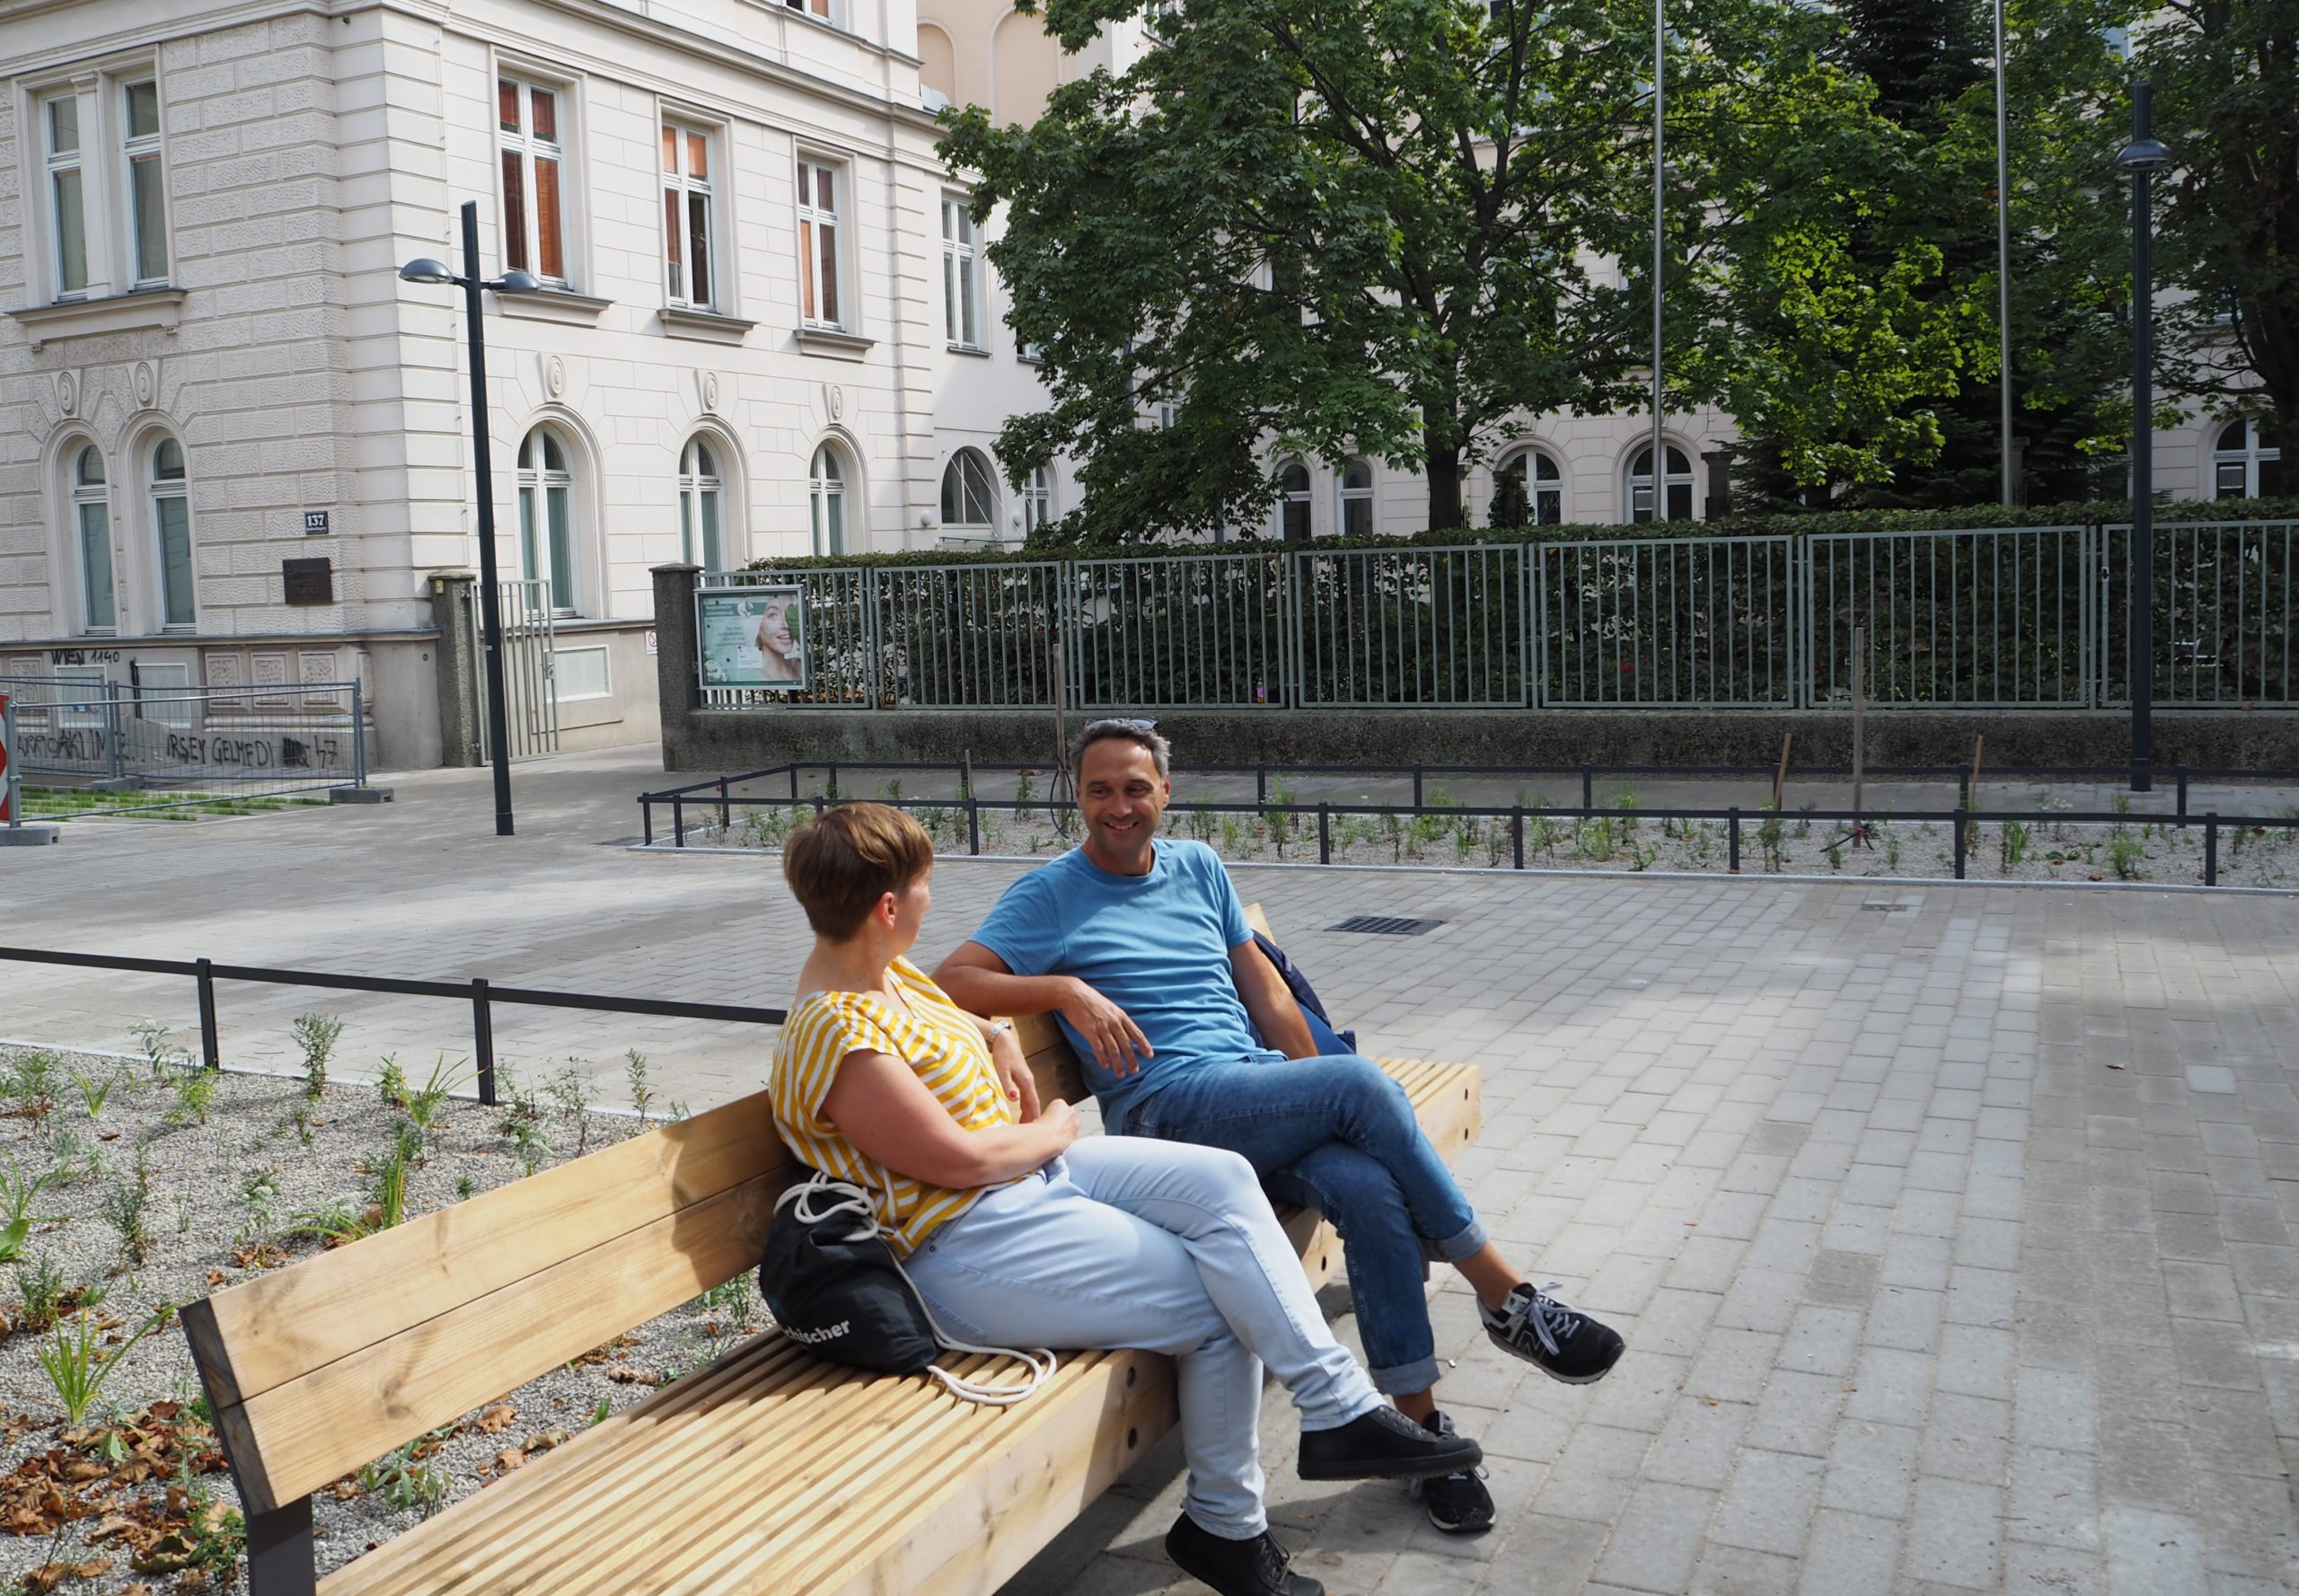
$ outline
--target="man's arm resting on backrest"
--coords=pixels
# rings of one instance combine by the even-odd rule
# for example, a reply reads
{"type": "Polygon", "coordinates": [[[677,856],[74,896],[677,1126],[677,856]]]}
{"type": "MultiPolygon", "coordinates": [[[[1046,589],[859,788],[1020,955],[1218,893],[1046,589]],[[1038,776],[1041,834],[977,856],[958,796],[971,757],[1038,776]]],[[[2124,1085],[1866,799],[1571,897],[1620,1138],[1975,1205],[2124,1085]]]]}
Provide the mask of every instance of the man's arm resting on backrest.
{"type": "Polygon", "coordinates": [[[1101,1066],[1121,1075],[1132,1073],[1154,1050],[1123,1010],[1078,977],[1054,974],[1031,976],[1017,975],[995,952],[971,939],[960,945],[936,969],[933,979],[961,1007],[981,1015],[1059,1013],[1089,1043],[1101,1066]]]}
{"type": "Polygon", "coordinates": [[[1282,975],[1255,942],[1250,939],[1229,950],[1234,984],[1249,1015],[1267,1045],[1295,1060],[1317,1056],[1319,1052],[1299,1006],[1282,975]]]}

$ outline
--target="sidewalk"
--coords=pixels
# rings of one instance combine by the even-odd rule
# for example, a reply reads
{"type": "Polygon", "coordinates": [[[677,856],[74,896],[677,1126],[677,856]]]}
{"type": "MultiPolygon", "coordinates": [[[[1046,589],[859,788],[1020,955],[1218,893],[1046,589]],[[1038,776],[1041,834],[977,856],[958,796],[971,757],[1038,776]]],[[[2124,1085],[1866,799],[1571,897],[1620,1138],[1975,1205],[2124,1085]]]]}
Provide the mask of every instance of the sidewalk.
{"type": "MultiPolygon", "coordinates": [[[[1265,1408],[1264,1438],[1280,1533],[1333,1592],[2013,1592],[2259,1595],[2299,1588],[2289,1464],[2299,1445],[2299,917],[2290,899],[2141,892],[1242,869],[1238,880],[1370,1051],[1467,1059],[1485,1066],[1486,1130],[1460,1164],[1473,1200],[1528,1272],[1625,1328],[1632,1351],[1599,1387],[1557,1387],[1491,1347],[1450,1276],[1437,1295],[1446,1408],[1486,1445],[1502,1522],[1479,1540],[1440,1537],[1398,1488],[1306,1486],[1292,1477],[1293,1419],[1279,1399],[1265,1408]],[[1356,913],[1426,916],[1447,923],[1418,939],[1326,931],[1356,913]]],[[[781,1004],[806,942],[767,857],[642,855],[600,844],[637,833],[634,793],[662,778],[632,751],[519,768],[520,837],[495,840],[484,771],[397,777],[394,805],[205,824],[72,826],[65,845],[0,860],[0,939],[27,945],[781,1004]]],[[[617,1089],[625,1046],[647,1054],[656,1092],[701,1107],[759,1084],[771,1037],[679,1022],[498,1014],[498,1047],[529,1065],[580,1055],[617,1089]]],[[[1012,1593],[1185,1591],[1158,1548],[1179,1493],[1167,1459],[1140,1471],[1013,1583],[1012,1593]]],[[[349,1021],[337,1069],[469,1051],[466,1012],[241,987],[223,994],[226,1058],[292,1068],[286,1021],[322,1001],[349,1021]]],[[[127,1049],[127,1022],[147,1012],[189,1031],[189,983],[11,966],[0,977],[0,1036],[127,1049]]],[[[953,947],[1024,866],[947,861],[921,963],[953,947]]]]}

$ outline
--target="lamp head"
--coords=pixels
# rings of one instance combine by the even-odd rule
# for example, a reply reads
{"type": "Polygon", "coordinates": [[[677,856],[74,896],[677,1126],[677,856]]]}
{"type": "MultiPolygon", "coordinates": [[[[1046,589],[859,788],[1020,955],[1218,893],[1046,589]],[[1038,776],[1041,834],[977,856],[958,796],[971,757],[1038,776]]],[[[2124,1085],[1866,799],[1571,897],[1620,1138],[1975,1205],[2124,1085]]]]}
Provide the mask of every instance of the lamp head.
{"type": "Polygon", "coordinates": [[[2116,158],[2118,166],[2128,172],[2151,172],[2171,165],[2173,158],[2171,153],[2164,144],[2152,137],[2135,139],[2120,150],[2116,158]]]}
{"type": "Polygon", "coordinates": [[[429,285],[452,284],[460,280],[442,261],[429,258],[418,258],[405,264],[400,269],[399,276],[401,280],[429,285]]]}
{"type": "Polygon", "coordinates": [[[498,293],[519,294],[530,294],[542,292],[542,285],[533,275],[524,269],[514,269],[486,286],[498,293]]]}

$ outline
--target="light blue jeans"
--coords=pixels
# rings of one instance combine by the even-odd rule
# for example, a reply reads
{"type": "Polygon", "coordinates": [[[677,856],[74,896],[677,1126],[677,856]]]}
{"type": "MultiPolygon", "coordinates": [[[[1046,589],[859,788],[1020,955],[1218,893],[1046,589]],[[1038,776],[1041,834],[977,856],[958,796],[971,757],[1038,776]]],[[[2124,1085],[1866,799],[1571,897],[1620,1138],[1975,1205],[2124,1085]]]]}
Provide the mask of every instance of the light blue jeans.
{"type": "Polygon", "coordinates": [[[1326,1325],[1295,1254],[1246,1160],[1220,1149],[1099,1135],[1081,1140],[1039,1172],[991,1193],[938,1231],[905,1262],[912,1281],[947,1334],[982,1345],[1079,1349],[1144,1348],[1176,1357],[1184,1448],[1189,1473],[1184,1509],[1201,1528],[1222,1539],[1246,1539],[1266,1530],[1257,1427],[1264,1363],[1289,1390],[1306,1431],[1339,1427],[1381,1404],[1370,1380],[1326,1325]]]}

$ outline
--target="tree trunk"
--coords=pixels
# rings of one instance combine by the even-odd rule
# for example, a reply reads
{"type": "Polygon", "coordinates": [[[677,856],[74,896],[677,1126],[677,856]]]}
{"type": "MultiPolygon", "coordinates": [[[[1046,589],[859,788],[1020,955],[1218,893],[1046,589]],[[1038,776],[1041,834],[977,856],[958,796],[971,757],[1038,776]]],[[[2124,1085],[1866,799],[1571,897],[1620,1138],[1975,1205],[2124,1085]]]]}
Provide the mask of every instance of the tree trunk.
{"type": "Polygon", "coordinates": [[[1467,526],[1460,445],[1448,436],[1440,440],[1437,426],[1431,425],[1424,411],[1424,476],[1428,490],[1428,529],[1447,530],[1467,526]]]}

